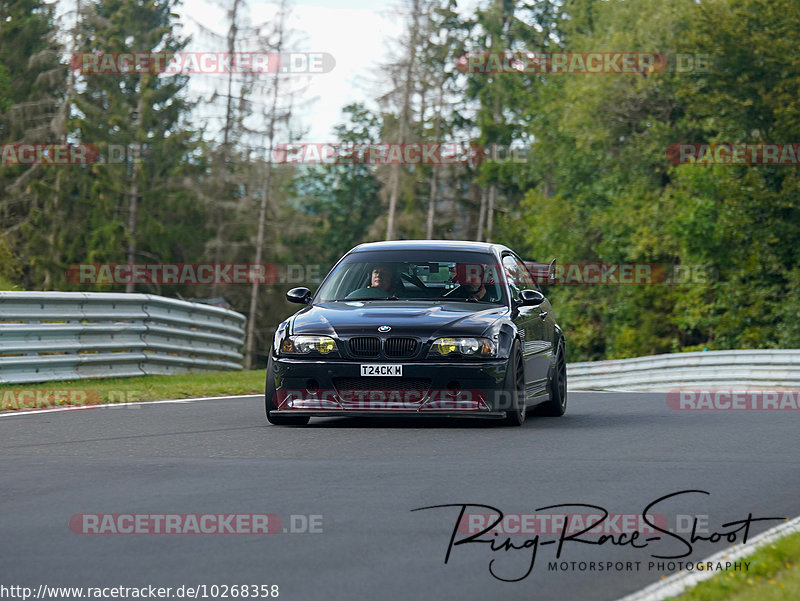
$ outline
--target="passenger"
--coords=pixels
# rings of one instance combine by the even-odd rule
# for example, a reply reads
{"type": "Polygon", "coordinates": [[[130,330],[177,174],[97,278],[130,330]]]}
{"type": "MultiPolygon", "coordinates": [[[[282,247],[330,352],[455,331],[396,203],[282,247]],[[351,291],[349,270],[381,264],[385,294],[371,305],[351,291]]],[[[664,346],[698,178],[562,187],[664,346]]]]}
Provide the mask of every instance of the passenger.
{"type": "Polygon", "coordinates": [[[484,282],[485,266],[481,264],[469,265],[461,264],[457,267],[455,275],[451,273],[453,281],[460,284],[458,287],[448,292],[445,296],[449,298],[463,298],[466,300],[481,300],[486,296],[487,292],[484,282]]]}

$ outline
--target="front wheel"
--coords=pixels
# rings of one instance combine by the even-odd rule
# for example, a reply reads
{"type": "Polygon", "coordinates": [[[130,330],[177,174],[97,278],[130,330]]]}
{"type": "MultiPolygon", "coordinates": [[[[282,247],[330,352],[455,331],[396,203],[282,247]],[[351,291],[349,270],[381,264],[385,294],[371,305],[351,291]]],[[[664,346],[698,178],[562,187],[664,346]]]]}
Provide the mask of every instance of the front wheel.
{"type": "Polygon", "coordinates": [[[500,422],[505,426],[520,426],[524,423],[526,416],[526,412],[524,374],[521,351],[518,342],[512,348],[506,373],[504,385],[504,399],[508,399],[510,406],[506,413],[506,417],[500,422]]]}
{"type": "Polygon", "coordinates": [[[308,416],[302,416],[280,415],[276,413],[277,409],[274,403],[274,397],[276,393],[275,381],[273,373],[274,371],[274,365],[271,355],[268,359],[267,366],[265,388],[265,411],[268,422],[274,425],[307,425],[310,419],[308,416]]]}
{"type": "Polygon", "coordinates": [[[545,416],[559,417],[565,413],[567,404],[567,377],[566,370],[565,349],[563,343],[559,343],[559,347],[556,359],[556,363],[548,380],[549,400],[537,407],[537,414],[545,416]]]}

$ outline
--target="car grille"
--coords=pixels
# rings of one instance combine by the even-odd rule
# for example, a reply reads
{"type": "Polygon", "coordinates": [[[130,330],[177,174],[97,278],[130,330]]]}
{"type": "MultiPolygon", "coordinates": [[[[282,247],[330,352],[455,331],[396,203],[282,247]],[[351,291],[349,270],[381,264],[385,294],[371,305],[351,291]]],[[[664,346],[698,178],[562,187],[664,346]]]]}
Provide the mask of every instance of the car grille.
{"type": "Polygon", "coordinates": [[[386,356],[395,358],[402,357],[411,357],[415,355],[417,351],[418,341],[412,338],[391,337],[386,340],[385,351],[386,356]]]}
{"type": "Polygon", "coordinates": [[[352,354],[359,357],[378,357],[380,350],[380,339],[377,337],[354,337],[349,340],[349,347],[352,354]]]}
{"type": "Polygon", "coordinates": [[[432,380],[427,378],[385,377],[345,377],[343,378],[333,378],[333,383],[338,392],[381,391],[388,393],[399,391],[419,391],[422,395],[427,394],[432,380]]]}

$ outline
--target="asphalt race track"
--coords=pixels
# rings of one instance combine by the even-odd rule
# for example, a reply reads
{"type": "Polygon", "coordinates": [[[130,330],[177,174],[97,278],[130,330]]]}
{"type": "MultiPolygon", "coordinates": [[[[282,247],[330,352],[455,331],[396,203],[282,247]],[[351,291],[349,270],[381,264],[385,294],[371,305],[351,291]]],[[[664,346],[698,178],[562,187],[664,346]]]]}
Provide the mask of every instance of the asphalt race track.
{"type": "MultiPolygon", "coordinates": [[[[2,471],[0,496],[0,585],[117,586],[279,585],[279,600],[614,600],[672,573],[667,569],[647,568],[654,555],[682,555],[688,547],[668,534],[642,548],[565,541],[559,562],[577,562],[564,571],[548,569],[556,554],[558,534],[541,534],[535,564],[527,579],[504,583],[489,572],[510,580],[522,576],[530,564],[531,548],[492,551],[488,542],[456,545],[446,566],[444,560],[459,507],[411,511],[416,508],[444,504],[485,504],[509,513],[533,513],[537,508],[558,504],[593,504],[614,513],[640,514],[651,501],[682,490],[699,489],[711,494],[687,493],[662,502],[653,512],[665,514],[670,527],[680,528],[676,514],[708,516],[707,534],[734,530],[721,525],[749,517],[794,517],[800,514],[800,466],[797,411],[678,411],[668,408],[664,394],[572,392],[564,418],[530,418],[522,428],[485,427],[471,422],[363,419],[315,419],[305,428],[267,426],[261,399],[245,398],[0,416],[2,471]],[[70,517],[85,513],[130,514],[278,514],[284,529],[304,530],[309,515],[320,532],[280,532],[273,534],[80,534],[70,529],[70,517]],[[631,562],[631,570],[589,571],[588,562],[631,562]]],[[[697,541],[690,557],[672,561],[699,560],[728,546],[697,541]]],[[[782,522],[753,522],[751,536],[782,522]]],[[[511,537],[519,547],[534,534],[511,537]]],[[[569,508],[560,512],[587,513],[589,509],[569,508]]]]}

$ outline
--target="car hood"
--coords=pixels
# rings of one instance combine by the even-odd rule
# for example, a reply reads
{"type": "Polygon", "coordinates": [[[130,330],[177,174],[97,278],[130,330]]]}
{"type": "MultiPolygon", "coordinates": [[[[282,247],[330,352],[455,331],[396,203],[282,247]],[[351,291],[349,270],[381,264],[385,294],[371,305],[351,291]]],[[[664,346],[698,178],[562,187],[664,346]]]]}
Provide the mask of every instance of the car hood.
{"type": "Polygon", "coordinates": [[[509,310],[506,306],[461,302],[408,301],[398,300],[394,301],[356,301],[323,303],[306,308],[294,316],[292,327],[292,334],[309,334],[330,335],[342,338],[367,335],[379,335],[378,326],[387,326],[391,328],[389,335],[427,338],[451,335],[481,335],[498,319],[508,315],[509,310]]]}

